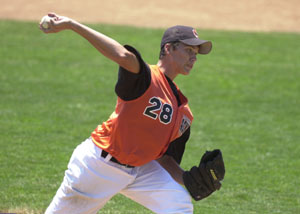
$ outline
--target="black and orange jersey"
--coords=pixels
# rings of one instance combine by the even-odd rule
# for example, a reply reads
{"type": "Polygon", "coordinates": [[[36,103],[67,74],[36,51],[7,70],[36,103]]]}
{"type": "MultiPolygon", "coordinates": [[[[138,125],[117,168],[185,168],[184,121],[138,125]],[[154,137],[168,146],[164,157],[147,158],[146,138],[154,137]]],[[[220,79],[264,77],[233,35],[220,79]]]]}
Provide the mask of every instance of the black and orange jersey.
{"type": "Polygon", "coordinates": [[[182,104],[178,107],[176,97],[173,92],[167,79],[157,66],[150,66],[151,74],[151,81],[149,86],[145,92],[139,97],[133,100],[126,101],[118,97],[116,108],[108,120],[96,128],[92,134],[93,142],[99,147],[108,152],[122,163],[137,166],[142,165],[150,161],[161,157],[166,151],[170,143],[182,135],[189,127],[193,119],[186,97],[178,90],[179,97],[182,104]]]}

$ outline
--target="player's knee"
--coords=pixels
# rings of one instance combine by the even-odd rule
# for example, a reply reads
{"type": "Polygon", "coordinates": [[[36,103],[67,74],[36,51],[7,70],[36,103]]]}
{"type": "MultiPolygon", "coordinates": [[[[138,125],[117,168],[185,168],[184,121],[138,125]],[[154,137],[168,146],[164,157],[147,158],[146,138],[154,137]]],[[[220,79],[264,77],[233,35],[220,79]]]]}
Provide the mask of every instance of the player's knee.
{"type": "Polygon", "coordinates": [[[171,209],[168,211],[163,213],[177,213],[192,214],[193,212],[193,205],[192,200],[189,194],[185,191],[182,191],[180,195],[174,196],[176,195],[171,196],[170,201],[171,199],[171,205],[169,208],[171,209]]]}

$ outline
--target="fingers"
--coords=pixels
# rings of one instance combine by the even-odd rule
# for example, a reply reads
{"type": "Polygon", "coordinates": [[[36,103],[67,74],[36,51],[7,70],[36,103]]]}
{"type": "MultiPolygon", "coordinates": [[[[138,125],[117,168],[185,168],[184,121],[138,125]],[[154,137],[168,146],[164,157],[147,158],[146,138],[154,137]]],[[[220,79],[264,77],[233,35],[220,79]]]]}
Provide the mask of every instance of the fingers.
{"type": "Polygon", "coordinates": [[[51,17],[57,17],[57,16],[54,12],[50,12],[49,14],[48,12],[48,16],[51,17]]]}
{"type": "Polygon", "coordinates": [[[47,16],[51,17],[51,20],[59,21],[63,19],[63,17],[56,14],[57,13],[52,12],[47,14],[49,15],[47,16]]]}

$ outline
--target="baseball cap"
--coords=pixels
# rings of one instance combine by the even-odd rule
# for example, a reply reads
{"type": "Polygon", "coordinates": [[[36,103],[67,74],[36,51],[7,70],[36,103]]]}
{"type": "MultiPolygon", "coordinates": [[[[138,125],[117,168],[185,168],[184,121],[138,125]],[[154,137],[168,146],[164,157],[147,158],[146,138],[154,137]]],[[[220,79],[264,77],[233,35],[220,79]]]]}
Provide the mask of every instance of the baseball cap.
{"type": "Polygon", "coordinates": [[[177,25],[167,29],[164,34],[161,41],[161,49],[166,43],[177,42],[181,42],[187,45],[194,46],[199,46],[199,50],[198,53],[201,54],[207,54],[211,51],[212,47],[212,45],[211,41],[210,41],[199,39],[197,31],[193,28],[188,26],[178,25],[177,25]]]}

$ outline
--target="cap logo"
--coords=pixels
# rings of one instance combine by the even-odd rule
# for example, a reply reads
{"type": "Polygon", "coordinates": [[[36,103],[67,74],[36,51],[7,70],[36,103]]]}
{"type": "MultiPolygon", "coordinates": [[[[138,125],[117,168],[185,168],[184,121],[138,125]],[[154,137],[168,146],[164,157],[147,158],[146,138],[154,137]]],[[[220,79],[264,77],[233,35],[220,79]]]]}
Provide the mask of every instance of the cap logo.
{"type": "Polygon", "coordinates": [[[194,28],[192,31],[195,37],[198,38],[198,34],[196,30],[194,28]]]}

